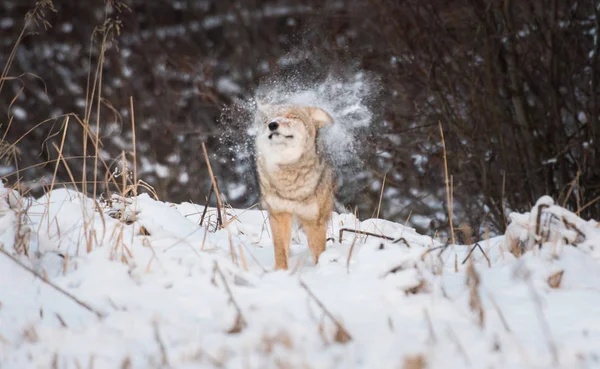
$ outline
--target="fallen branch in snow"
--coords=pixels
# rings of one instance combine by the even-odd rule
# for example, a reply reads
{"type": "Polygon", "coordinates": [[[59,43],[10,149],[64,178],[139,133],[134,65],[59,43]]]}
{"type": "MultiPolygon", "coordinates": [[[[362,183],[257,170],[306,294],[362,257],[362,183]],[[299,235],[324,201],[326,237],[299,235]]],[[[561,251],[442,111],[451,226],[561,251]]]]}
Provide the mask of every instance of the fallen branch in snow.
{"type": "Polygon", "coordinates": [[[104,314],[94,309],[87,304],[63,289],[49,281],[11,255],[6,251],[0,247],[0,252],[6,256],[19,266],[33,275],[39,279],[44,283],[51,287],[60,293],[73,301],[80,306],[94,314],[100,319],[104,318],[104,314]]]}
{"type": "Polygon", "coordinates": [[[229,286],[224,275],[221,270],[217,262],[215,260],[214,265],[214,272],[219,274],[222,280],[225,287],[226,291],[229,296],[230,300],[237,312],[236,320],[232,328],[227,333],[239,333],[247,326],[247,322],[244,317],[239,306],[236,302],[229,286]]]}
{"type": "Polygon", "coordinates": [[[333,322],[337,326],[337,331],[335,336],[335,340],[340,343],[344,343],[353,339],[350,334],[343,326],[324,305],[312,292],[304,282],[300,279],[300,286],[306,290],[308,294],[317,304],[323,311],[333,322]]]}
{"type": "Polygon", "coordinates": [[[401,242],[405,244],[406,246],[410,248],[410,245],[406,239],[402,237],[396,239],[388,236],[383,235],[379,235],[375,233],[364,231],[346,228],[341,228],[339,231],[339,237],[338,242],[341,243],[342,237],[344,232],[348,232],[358,234],[375,237],[388,240],[393,241],[392,243],[396,243],[401,242]]]}

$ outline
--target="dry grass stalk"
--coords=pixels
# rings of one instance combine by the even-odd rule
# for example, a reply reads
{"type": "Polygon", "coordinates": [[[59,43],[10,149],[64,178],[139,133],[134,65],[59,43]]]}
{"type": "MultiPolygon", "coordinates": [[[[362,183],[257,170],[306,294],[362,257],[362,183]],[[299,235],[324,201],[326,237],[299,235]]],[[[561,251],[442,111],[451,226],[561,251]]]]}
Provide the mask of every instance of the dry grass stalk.
{"type": "Polygon", "coordinates": [[[216,195],[217,207],[220,222],[219,226],[221,229],[223,222],[227,219],[223,219],[225,216],[225,214],[221,215],[221,213],[223,210],[223,205],[220,198],[220,193],[218,185],[212,169],[206,147],[204,142],[202,142],[202,147],[205,159],[210,176],[215,195],[216,195]]]}
{"type": "MultiPolygon", "coordinates": [[[[505,200],[506,178],[506,173],[503,169],[502,174],[502,188],[501,201],[502,217],[504,228],[504,230],[506,230],[508,226],[505,200]]],[[[486,227],[486,239],[487,237],[487,232],[488,230],[486,225],[486,227]]]]}
{"type": "MultiPolygon", "coordinates": [[[[102,33],[102,39],[100,45],[100,51],[98,59],[96,74],[94,81],[94,89],[97,84],[96,105],[96,122],[94,135],[95,140],[94,171],[93,199],[97,198],[98,161],[99,159],[100,150],[98,149],[100,141],[99,137],[100,133],[100,110],[102,99],[103,66],[104,65],[106,48],[109,37],[112,37],[113,32],[119,33],[119,23],[110,19],[105,19],[103,26],[96,30],[102,33]]],[[[85,122],[89,123],[92,108],[92,104],[89,104],[88,114],[85,118],[85,122]]],[[[93,91],[89,101],[93,101],[94,94],[93,91]]]]}
{"type": "MultiPolygon", "coordinates": [[[[572,180],[569,184],[569,188],[563,200],[562,205],[563,208],[566,208],[566,204],[573,191],[575,188],[579,188],[579,178],[581,174],[581,171],[577,171],[575,179],[572,180]]],[[[580,210],[579,196],[576,195],[577,207],[577,212],[581,211],[580,210]]]]}
{"type": "Polygon", "coordinates": [[[205,231],[203,237],[203,239],[201,247],[201,251],[204,251],[207,237],[208,231],[208,225],[207,225],[204,230],[205,231]]]}
{"type": "Polygon", "coordinates": [[[450,188],[447,160],[447,155],[443,130],[441,121],[439,121],[439,127],[441,136],[443,151],[444,168],[445,178],[445,184],[446,188],[449,223],[451,234],[451,240],[452,244],[455,244],[455,240],[453,224],[453,209],[452,205],[450,188]]]}
{"type": "Polygon", "coordinates": [[[424,369],[427,367],[427,363],[423,354],[416,354],[418,355],[405,356],[403,360],[402,369],[424,369]]]}
{"type": "Polygon", "coordinates": [[[63,275],[66,275],[67,273],[69,261],[70,257],[68,253],[65,253],[63,257],[63,275]]]}
{"type": "Polygon", "coordinates": [[[238,266],[237,253],[235,252],[235,248],[234,248],[231,234],[228,234],[229,248],[230,250],[231,260],[234,265],[238,266]]]}
{"type": "Polygon", "coordinates": [[[555,273],[554,273],[548,277],[547,282],[550,287],[554,289],[560,288],[561,283],[564,272],[564,270],[561,270],[555,273]]]}
{"type": "Polygon", "coordinates": [[[263,346],[262,348],[264,352],[269,354],[272,353],[275,346],[280,345],[288,349],[292,349],[292,342],[291,338],[289,334],[285,332],[280,332],[274,335],[264,335],[262,338],[262,342],[263,346]]]}
{"type": "MultiPolygon", "coordinates": [[[[69,117],[68,115],[65,119],[65,125],[64,123],[63,133],[60,144],[60,148],[58,148],[59,158],[62,157],[62,153],[64,148],[64,145],[69,124],[69,117]]],[[[48,202],[50,202],[51,193],[55,185],[56,178],[60,161],[58,159],[55,166],[53,175],[52,180],[48,194],[48,202]]]]}
{"type": "Polygon", "coordinates": [[[240,255],[240,260],[241,258],[242,265],[245,271],[249,271],[245,255],[242,248],[242,247],[241,243],[238,247],[240,255]]]}
{"type": "MultiPolygon", "coordinates": [[[[349,268],[350,263],[353,253],[354,247],[355,247],[358,236],[355,235],[355,237],[353,239],[349,252],[346,264],[347,273],[351,272],[350,271],[350,266],[349,268]]],[[[341,237],[340,238],[341,240],[341,237]]]]}
{"type": "Polygon", "coordinates": [[[150,272],[151,263],[152,264],[154,260],[156,260],[159,266],[163,271],[165,270],[160,260],[157,255],[155,250],[150,241],[146,236],[142,240],[142,244],[144,247],[148,247],[151,251],[153,255],[148,264],[146,268],[146,273],[150,272]]]}
{"type": "Polygon", "coordinates": [[[335,325],[337,329],[336,331],[335,338],[336,342],[345,343],[353,339],[350,334],[345,328],[331,313],[324,305],[312,292],[304,282],[300,280],[301,287],[305,289],[310,297],[313,299],[325,314],[335,325]]]}
{"type": "Polygon", "coordinates": [[[478,322],[479,326],[483,328],[485,324],[485,312],[479,291],[479,287],[481,282],[479,273],[476,270],[473,262],[471,261],[467,267],[466,276],[467,276],[466,283],[469,289],[469,306],[471,310],[477,314],[478,322]]]}
{"type": "Polygon", "coordinates": [[[576,216],[580,216],[581,211],[585,210],[585,209],[599,201],[600,201],[600,196],[597,196],[597,197],[585,204],[580,208],[578,210],[576,214],[578,215],[576,216]]]}
{"type": "Polygon", "coordinates": [[[377,210],[376,215],[376,219],[379,219],[381,206],[384,192],[386,179],[387,175],[387,171],[384,175],[381,188],[380,193],[377,210]]]}
{"type": "Polygon", "coordinates": [[[2,91],[5,81],[9,80],[8,73],[16,55],[17,50],[25,35],[26,30],[30,27],[31,23],[34,23],[39,26],[40,21],[45,30],[51,27],[49,22],[44,19],[46,10],[57,12],[51,0],[38,0],[35,4],[34,9],[28,11],[25,17],[25,22],[17,39],[9,55],[6,63],[0,76],[0,92],[2,91]]]}
{"type": "MultiPolygon", "coordinates": [[[[445,179],[445,183],[447,199],[448,212],[450,232],[451,234],[451,244],[454,245],[456,244],[453,224],[453,209],[452,192],[450,189],[450,184],[448,170],[447,159],[447,155],[444,135],[441,121],[439,121],[439,128],[442,142],[443,154],[444,167],[445,179]]],[[[458,272],[458,266],[457,257],[456,246],[454,246],[455,264],[455,272],[458,272]]]]}
{"type": "Polygon", "coordinates": [[[87,237],[86,249],[86,253],[90,253],[93,249],[92,240],[95,239],[96,232],[95,229],[91,229],[88,233],[87,237]]]}
{"type": "Polygon", "coordinates": [[[133,98],[134,97],[130,96],[130,105],[131,119],[132,141],[132,149],[133,171],[133,181],[134,185],[133,190],[134,196],[137,196],[138,192],[137,191],[137,183],[138,185],[137,176],[137,162],[136,139],[135,118],[133,102],[133,98]]]}

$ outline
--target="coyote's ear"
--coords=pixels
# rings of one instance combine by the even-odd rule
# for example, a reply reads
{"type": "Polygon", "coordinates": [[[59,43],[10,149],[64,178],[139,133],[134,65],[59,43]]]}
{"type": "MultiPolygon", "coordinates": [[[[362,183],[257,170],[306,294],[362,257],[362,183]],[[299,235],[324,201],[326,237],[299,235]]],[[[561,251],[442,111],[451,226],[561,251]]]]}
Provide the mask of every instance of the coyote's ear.
{"type": "Polygon", "coordinates": [[[308,109],[311,117],[316,124],[317,128],[321,128],[328,125],[333,123],[333,119],[330,114],[325,111],[324,110],[317,107],[309,107],[308,109]]]}

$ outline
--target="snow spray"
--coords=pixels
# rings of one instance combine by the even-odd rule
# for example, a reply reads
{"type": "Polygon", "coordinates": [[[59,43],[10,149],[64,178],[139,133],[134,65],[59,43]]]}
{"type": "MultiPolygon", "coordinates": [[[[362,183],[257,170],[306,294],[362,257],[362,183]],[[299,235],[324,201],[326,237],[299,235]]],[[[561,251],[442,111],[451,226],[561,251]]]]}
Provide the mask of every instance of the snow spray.
{"type": "Polygon", "coordinates": [[[260,83],[252,98],[237,102],[223,112],[222,121],[225,125],[225,135],[228,136],[224,144],[240,167],[239,171],[246,171],[248,159],[253,157],[254,138],[258,131],[258,123],[255,118],[258,106],[276,104],[314,106],[326,110],[333,118],[335,123],[322,129],[320,133],[326,151],[341,182],[349,182],[349,177],[356,175],[363,169],[361,155],[366,143],[373,118],[373,114],[370,108],[376,99],[378,82],[374,76],[362,71],[353,71],[340,75],[329,74],[318,81],[311,80],[301,73],[297,73],[283,77],[270,77],[260,83]]]}

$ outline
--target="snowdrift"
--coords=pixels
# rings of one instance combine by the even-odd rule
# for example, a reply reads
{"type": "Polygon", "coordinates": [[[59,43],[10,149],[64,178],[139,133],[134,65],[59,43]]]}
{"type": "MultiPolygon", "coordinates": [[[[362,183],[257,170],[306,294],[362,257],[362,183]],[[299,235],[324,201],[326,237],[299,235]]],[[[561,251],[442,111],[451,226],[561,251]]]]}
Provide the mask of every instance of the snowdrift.
{"type": "Polygon", "coordinates": [[[273,253],[266,213],[258,210],[225,209],[223,229],[216,226],[217,210],[189,203],[175,204],[158,201],[145,194],[130,198],[113,197],[99,202],[67,189],[55,190],[39,199],[24,198],[10,189],[0,188],[0,333],[0,368],[370,368],[600,368],[600,225],[594,220],[585,221],[543,196],[528,214],[511,214],[507,234],[471,245],[445,245],[402,225],[378,219],[360,220],[349,214],[334,214],[330,225],[328,247],[317,266],[312,265],[304,234],[294,229],[289,272],[272,272],[273,253]]]}

